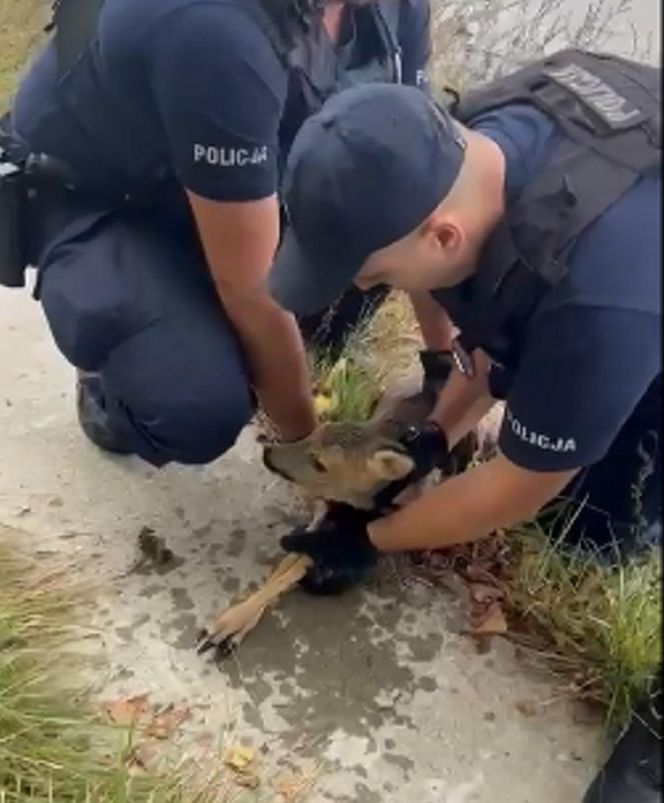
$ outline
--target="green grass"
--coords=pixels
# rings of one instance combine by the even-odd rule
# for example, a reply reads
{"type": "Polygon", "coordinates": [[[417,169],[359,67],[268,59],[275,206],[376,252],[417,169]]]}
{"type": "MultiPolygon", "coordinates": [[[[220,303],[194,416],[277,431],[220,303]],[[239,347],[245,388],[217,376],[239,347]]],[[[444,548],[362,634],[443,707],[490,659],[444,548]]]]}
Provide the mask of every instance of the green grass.
{"type": "MultiPolygon", "coordinates": [[[[70,645],[82,634],[78,624],[87,604],[84,590],[72,588],[61,574],[40,570],[26,558],[18,554],[9,543],[10,531],[0,525],[0,803],[197,803],[258,800],[256,795],[229,787],[228,773],[183,763],[158,776],[136,776],[127,769],[125,759],[134,738],[129,731],[100,723],[79,677],[80,664],[70,645]]],[[[43,39],[43,29],[50,16],[50,0],[0,0],[0,114],[7,107],[19,73],[30,51],[43,39]]]]}
{"type": "MultiPolygon", "coordinates": [[[[239,788],[220,760],[211,759],[204,764],[188,759],[169,756],[151,773],[130,771],[126,758],[139,739],[131,730],[102,722],[85,690],[79,672],[83,659],[75,654],[72,646],[84,633],[80,623],[88,609],[85,590],[72,588],[65,573],[41,571],[7,544],[7,530],[0,527],[0,565],[3,571],[0,592],[0,802],[5,803],[232,803],[265,803],[276,800],[273,787],[265,782],[257,792],[239,788]]],[[[302,801],[312,787],[309,779],[302,777],[302,801]]]]}
{"type": "Polygon", "coordinates": [[[90,704],[82,688],[71,681],[77,674],[79,660],[70,650],[71,641],[82,634],[78,624],[87,604],[83,591],[66,587],[64,575],[41,571],[4,543],[0,541],[0,564],[2,568],[2,586],[0,590],[0,800],[7,801],[78,803],[88,800],[96,803],[178,799],[159,796],[159,785],[149,778],[131,779],[122,759],[132,739],[127,731],[105,726],[94,721],[90,704]]]}
{"type": "Polygon", "coordinates": [[[565,529],[557,513],[557,521],[546,520],[527,523],[508,534],[513,543],[511,569],[512,575],[507,585],[508,606],[512,621],[522,630],[527,644],[568,682],[567,689],[570,695],[600,704],[605,710],[608,730],[616,730],[625,723],[635,705],[644,694],[661,661],[662,647],[661,555],[657,548],[624,562],[607,560],[587,545],[568,547],[563,544],[565,529]]]}
{"type": "Polygon", "coordinates": [[[321,420],[334,422],[343,421],[363,422],[369,419],[380,394],[380,385],[375,375],[364,365],[355,358],[351,351],[337,360],[333,360],[325,353],[313,354],[311,358],[316,404],[321,420]]]}
{"type": "MultiPolygon", "coordinates": [[[[60,586],[55,576],[36,585],[25,578],[31,568],[0,544],[2,575],[0,594],[0,801],[28,801],[57,803],[147,801],[170,803],[221,800],[222,781],[213,778],[211,785],[194,780],[201,768],[184,768],[165,779],[132,778],[121,762],[131,735],[99,727],[86,712],[84,695],[74,690],[62,695],[59,688],[68,660],[66,647],[71,631],[70,620],[83,603],[81,596],[60,586]]],[[[511,533],[515,545],[508,599],[511,617],[525,627],[538,655],[573,679],[569,692],[605,705],[608,724],[616,726],[626,719],[636,699],[642,694],[661,655],[661,564],[658,553],[614,568],[597,561],[591,553],[564,550],[551,525],[541,521],[522,526],[511,533]]],[[[313,376],[324,407],[322,420],[367,420],[389,377],[413,364],[420,341],[414,329],[412,312],[400,294],[393,294],[371,323],[360,326],[340,363],[333,363],[326,354],[311,354],[313,376]]],[[[27,54],[40,40],[51,9],[49,0],[0,0],[0,113],[5,106],[27,54]]],[[[449,52],[439,31],[439,52],[449,52]]]]}
{"type": "Polygon", "coordinates": [[[333,360],[327,352],[313,350],[309,353],[312,378],[321,420],[337,422],[342,421],[363,422],[370,418],[375,407],[391,378],[398,377],[400,373],[413,365],[419,345],[419,338],[413,331],[413,317],[409,305],[401,294],[393,293],[373,317],[368,316],[361,321],[348,340],[341,359],[333,360]]]}
{"type": "Polygon", "coordinates": [[[369,320],[362,320],[347,341],[342,357],[334,359],[327,350],[312,348],[309,352],[309,361],[317,411],[322,421],[338,422],[342,421],[363,422],[369,419],[382,390],[380,373],[373,369],[366,357],[366,352],[363,348],[369,325],[369,320]]]}
{"type": "MultiPolygon", "coordinates": [[[[661,559],[659,550],[653,550],[644,556],[622,563],[601,558],[588,547],[569,549],[562,544],[571,519],[569,510],[558,508],[514,529],[508,536],[513,545],[511,553],[511,574],[507,586],[508,614],[519,629],[519,640],[531,646],[530,654],[544,661],[558,673],[568,695],[600,704],[605,709],[607,729],[617,729],[627,720],[635,704],[646,691],[662,655],[661,559]]],[[[412,311],[403,296],[394,295],[373,322],[361,331],[353,346],[364,371],[375,372],[376,387],[382,387],[394,367],[413,363],[418,345],[412,311]]],[[[345,376],[344,381],[354,392],[366,381],[360,372],[358,377],[345,376]]],[[[355,363],[351,360],[346,373],[354,371],[355,363]]]]}
{"type": "Polygon", "coordinates": [[[0,564],[2,568],[2,587],[0,591],[0,789],[5,801],[33,800],[37,802],[55,800],[64,803],[83,801],[88,796],[95,800],[123,800],[119,792],[128,780],[120,764],[120,748],[116,754],[98,755],[92,750],[93,741],[102,734],[85,711],[80,691],[63,685],[63,678],[70,678],[73,659],[65,647],[72,636],[84,600],[78,592],[63,589],[61,576],[40,574],[26,561],[5,545],[0,545],[0,564]]]}

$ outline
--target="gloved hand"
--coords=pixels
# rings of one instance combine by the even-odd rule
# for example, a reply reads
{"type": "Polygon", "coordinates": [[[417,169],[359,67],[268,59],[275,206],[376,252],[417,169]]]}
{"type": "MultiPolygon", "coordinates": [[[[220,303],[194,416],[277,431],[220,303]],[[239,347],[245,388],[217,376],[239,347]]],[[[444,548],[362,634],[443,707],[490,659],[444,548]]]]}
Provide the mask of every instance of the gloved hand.
{"type": "Polygon", "coordinates": [[[445,385],[453,368],[454,363],[453,356],[451,351],[443,351],[423,350],[419,352],[419,357],[423,372],[423,381],[422,392],[425,394],[432,405],[436,403],[439,393],[445,385]]]}
{"type": "Polygon", "coordinates": [[[399,439],[409,457],[414,461],[415,467],[408,479],[410,483],[423,479],[435,468],[444,466],[449,461],[449,450],[446,435],[438,424],[429,420],[418,426],[410,426],[406,428],[403,434],[399,439]]]}
{"type": "Polygon", "coordinates": [[[454,473],[454,459],[449,450],[445,433],[434,421],[426,421],[421,426],[411,425],[405,426],[398,440],[414,463],[414,468],[406,477],[391,483],[374,497],[376,509],[381,510],[392,504],[405,489],[424,478],[435,468],[440,468],[443,473],[448,475],[454,473]]]}
{"type": "Polygon", "coordinates": [[[379,554],[369,538],[367,527],[379,514],[358,509],[346,504],[333,504],[324,518],[314,531],[308,531],[302,527],[281,538],[280,544],[285,551],[308,555],[315,562],[300,584],[309,593],[321,595],[338,594],[360,581],[376,563],[379,554]]]}

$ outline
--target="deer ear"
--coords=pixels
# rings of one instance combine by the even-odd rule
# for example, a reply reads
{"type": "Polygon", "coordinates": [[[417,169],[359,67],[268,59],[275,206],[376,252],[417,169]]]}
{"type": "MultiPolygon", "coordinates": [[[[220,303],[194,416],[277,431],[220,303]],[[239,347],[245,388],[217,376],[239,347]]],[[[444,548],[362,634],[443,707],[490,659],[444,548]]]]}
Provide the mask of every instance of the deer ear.
{"type": "Polygon", "coordinates": [[[367,463],[369,469],[378,479],[391,481],[401,479],[407,476],[414,469],[414,462],[410,457],[398,451],[386,448],[377,451],[370,457],[367,463]]]}

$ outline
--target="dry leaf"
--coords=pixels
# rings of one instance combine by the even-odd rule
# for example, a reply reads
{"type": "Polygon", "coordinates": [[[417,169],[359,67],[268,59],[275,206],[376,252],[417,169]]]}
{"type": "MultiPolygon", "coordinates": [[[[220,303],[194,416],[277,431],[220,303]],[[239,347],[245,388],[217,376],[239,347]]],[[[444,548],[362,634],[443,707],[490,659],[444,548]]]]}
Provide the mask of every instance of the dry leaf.
{"type": "Polygon", "coordinates": [[[133,726],[138,720],[143,715],[149,710],[148,695],[144,694],[128,698],[110,701],[103,704],[103,709],[112,721],[116,724],[124,727],[133,726]]]}
{"type": "Polygon", "coordinates": [[[154,743],[149,743],[142,742],[130,748],[124,757],[124,762],[125,766],[128,770],[140,773],[148,772],[153,765],[156,757],[156,752],[154,743]]]}
{"type": "Polygon", "coordinates": [[[203,747],[209,747],[213,745],[216,739],[215,735],[211,732],[205,731],[195,736],[194,741],[197,744],[203,747]]]}
{"type": "Polygon", "coordinates": [[[502,609],[498,603],[494,603],[489,608],[486,615],[473,621],[469,632],[473,635],[494,635],[503,634],[508,631],[508,625],[502,609]]]}
{"type": "Polygon", "coordinates": [[[298,779],[289,779],[281,779],[276,785],[276,791],[284,803],[290,803],[296,800],[300,797],[302,790],[302,782],[298,779]]]}
{"type": "Polygon", "coordinates": [[[260,777],[251,769],[255,762],[256,752],[254,748],[241,745],[232,745],[226,751],[224,758],[224,763],[232,770],[234,782],[240,786],[252,789],[256,789],[260,784],[260,777]]]}
{"type": "Polygon", "coordinates": [[[239,786],[251,789],[257,789],[260,785],[260,778],[254,773],[246,771],[239,772],[235,771],[233,773],[233,780],[239,786]]]}
{"type": "Polygon", "coordinates": [[[296,773],[291,772],[279,778],[274,785],[275,790],[281,803],[297,803],[297,801],[302,801],[307,794],[312,791],[319,775],[319,768],[315,765],[307,770],[302,770],[296,773]]]}
{"type": "Polygon", "coordinates": [[[159,712],[155,713],[145,732],[146,737],[158,739],[168,739],[180,726],[180,725],[190,717],[191,713],[188,707],[175,708],[173,704],[169,704],[166,708],[159,712]]]}
{"type": "Polygon", "coordinates": [[[228,748],[224,757],[224,763],[233,770],[240,772],[244,771],[254,762],[256,754],[254,748],[241,745],[233,745],[228,748]]]}
{"type": "Polygon", "coordinates": [[[138,543],[139,549],[143,558],[152,561],[155,565],[160,566],[165,565],[173,560],[174,556],[173,552],[166,546],[164,539],[156,535],[153,529],[146,526],[141,529],[138,535],[138,543]]]}
{"type": "Polygon", "coordinates": [[[477,603],[482,604],[488,604],[503,599],[504,595],[502,591],[494,586],[483,583],[469,583],[469,592],[472,600],[477,603]]]}
{"type": "Polygon", "coordinates": [[[320,393],[314,396],[314,409],[317,416],[321,417],[330,412],[334,405],[332,396],[331,396],[320,393]]]}
{"type": "Polygon", "coordinates": [[[603,706],[599,703],[593,700],[572,698],[571,703],[573,721],[578,724],[596,726],[601,724],[605,718],[606,712],[603,706]]]}
{"type": "Polygon", "coordinates": [[[492,584],[494,579],[487,567],[478,562],[474,562],[472,563],[468,563],[463,570],[463,573],[469,582],[478,583],[483,583],[492,584]]]}
{"type": "Polygon", "coordinates": [[[526,700],[522,700],[516,702],[515,706],[522,715],[526,717],[531,717],[535,716],[537,712],[537,708],[536,704],[531,701],[526,700]]]}

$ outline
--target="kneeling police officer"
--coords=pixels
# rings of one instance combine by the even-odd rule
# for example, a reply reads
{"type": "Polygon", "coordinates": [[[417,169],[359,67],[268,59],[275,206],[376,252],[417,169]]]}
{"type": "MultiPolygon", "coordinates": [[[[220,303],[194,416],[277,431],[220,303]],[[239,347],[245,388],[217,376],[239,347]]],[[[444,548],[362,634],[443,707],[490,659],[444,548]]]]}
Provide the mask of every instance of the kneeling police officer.
{"type": "Polygon", "coordinates": [[[301,333],[337,348],[366,305],[381,296],[351,291],[339,302],[333,315],[313,316],[297,323],[272,300],[264,285],[280,235],[279,174],[285,153],[304,119],[341,87],[368,82],[404,82],[424,88],[429,50],[428,0],[335,2],[305,0],[59,0],[53,20],[54,36],[23,79],[3,129],[3,224],[11,213],[15,225],[4,227],[0,258],[0,282],[22,286],[24,264],[37,266],[37,291],[59,350],[79,371],[79,412],[84,431],[98,445],[113,452],[134,453],[158,467],[170,461],[203,464],[225,453],[254,412],[256,395],[285,440],[309,434],[315,423],[301,333]]]}
{"type": "MultiPolygon", "coordinates": [[[[496,457],[450,479],[392,515],[346,514],[341,528],[328,521],[323,532],[287,535],[281,542],[287,550],[310,554],[319,570],[358,572],[372,566],[381,552],[441,548],[477,539],[531,518],[555,499],[576,502],[567,538],[590,540],[610,558],[633,553],[661,539],[661,71],[612,56],[568,49],[462,97],[452,114],[407,87],[361,87],[340,93],[303,126],[292,147],[283,187],[291,224],[269,280],[276,299],[297,314],[312,313],[350,283],[364,289],[383,283],[409,291],[429,291],[460,330],[450,356],[454,365],[429,423],[404,435],[404,445],[418,466],[411,479],[426,474],[500,398],[507,404],[496,457]],[[378,210],[371,200],[377,196],[386,199],[378,210]]],[[[657,803],[661,794],[661,678],[655,678],[652,696],[646,701],[585,798],[585,803],[657,803]]]]}

